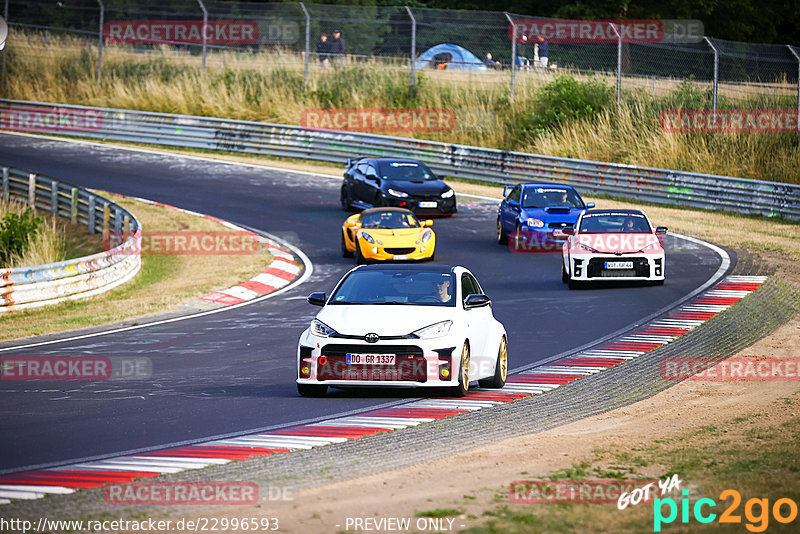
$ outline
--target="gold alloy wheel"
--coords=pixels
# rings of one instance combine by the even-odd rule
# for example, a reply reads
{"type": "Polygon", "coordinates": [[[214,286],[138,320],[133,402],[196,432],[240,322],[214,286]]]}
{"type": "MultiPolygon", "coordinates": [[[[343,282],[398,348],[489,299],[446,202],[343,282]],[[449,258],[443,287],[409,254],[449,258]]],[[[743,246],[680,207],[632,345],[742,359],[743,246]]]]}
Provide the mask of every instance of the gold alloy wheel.
{"type": "Polygon", "coordinates": [[[507,345],[506,338],[502,337],[498,357],[498,364],[502,380],[504,383],[507,377],[508,364],[507,345]]]}
{"type": "Polygon", "coordinates": [[[470,354],[469,347],[467,343],[465,343],[462,350],[461,363],[461,381],[463,386],[463,390],[466,391],[469,389],[469,376],[470,354]]]}

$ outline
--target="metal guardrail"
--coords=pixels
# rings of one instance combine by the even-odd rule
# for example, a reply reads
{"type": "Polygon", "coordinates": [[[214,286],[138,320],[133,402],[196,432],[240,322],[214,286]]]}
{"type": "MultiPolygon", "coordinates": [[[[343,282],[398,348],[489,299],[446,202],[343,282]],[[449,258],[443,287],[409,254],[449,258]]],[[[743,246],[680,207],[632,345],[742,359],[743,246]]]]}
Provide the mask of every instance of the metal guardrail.
{"type": "Polygon", "coordinates": [[[70,219],[74,223],[86,224],[89,233],[124,235],[123,242],[110,250],[84,257],[48,264],[26,267],[0,269],[0,313],[43,306],[65,301],[88,297],[108,291],[133,277],[141,268],[141,225],[133,214],[110,200],[79,187],[16,168],[2,167],[2,200],[18,200],[39,210],[70,219]]]}
{"type": "Polygon", "coordinates": [[[0,99],[0,130],[48,133],[79,137],[227,151],[343,163],[355,155],[410,157],[424,161],[439,174],[504,184],[535,180],[563,182],[580,187],[582,192],[680,206],[800,220],[800,186],[784,183],[760,181],[723,176],[547,156],[406,138],[355,132],[311,129],[294,126],[191,116],[0,99]]]}

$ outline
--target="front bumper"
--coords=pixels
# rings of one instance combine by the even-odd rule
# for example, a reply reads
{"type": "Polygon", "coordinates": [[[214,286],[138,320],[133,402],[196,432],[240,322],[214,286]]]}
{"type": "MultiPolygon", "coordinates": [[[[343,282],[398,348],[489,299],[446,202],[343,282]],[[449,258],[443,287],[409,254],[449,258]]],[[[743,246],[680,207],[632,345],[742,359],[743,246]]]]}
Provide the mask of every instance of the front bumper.
{"type": "Polygon", "coordinates": [[[296,383],[351,387],[449,387],[458,385],[458,370],[460,363],[460,343],[452,336],[430,339],[387,339],[370,345],[362,339],[334,338],[319,338],[305,330],[300,339],[297,354],[296,383]],[[354,365],[346,363],[346,353],[395,355],[395,365],[354,365]]]}
{"type": "Polygon", "coordinates": [[[455,194],[452,197],[446,198],[437,197],[433,198],[400,198],[389,196],[386,197],[386,203],[392,207],[400,207],[408,209],[417,215],[444,216],[455,214],[457,212],[456,199],[455,194]],[[436,207],[421,207],[419,203],[432,203],[436,203],[436,207]]]}
{"type": "Polygon", "coordinates": [[[665,257],[663,253],[653,254],[645,254],[641,253],[620,255],[610,254],[594,254],[572,254],[569,258],[571,279],[579,281],[663,281],[665,277],[665,257]],[[632,268],[607,268],[608,262],[632,262],[632,268]]]}
{"type": "Polygon", "coordinates": [[[428,242],[419,244],[413,243],[405,247],[398,246],[394,243],[391,247],[377,244],[371,244],[362,238],[360,236],[355,244],[360,247],[362,256],[367,260],[372,261],[421,261],[428,260],[433,256],[435,248],[435,237],[431,238],[428,242]]]}

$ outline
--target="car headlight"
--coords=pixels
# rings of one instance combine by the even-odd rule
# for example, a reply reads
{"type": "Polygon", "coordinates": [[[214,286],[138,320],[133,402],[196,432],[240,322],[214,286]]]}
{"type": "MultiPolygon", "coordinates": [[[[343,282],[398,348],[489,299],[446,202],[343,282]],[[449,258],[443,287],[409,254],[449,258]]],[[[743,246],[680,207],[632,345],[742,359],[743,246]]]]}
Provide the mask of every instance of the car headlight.
{"type": "Polygon", "coordinates": [[[593,253],[597,253],[597,250],[588,245],[587,245],[583,243],[578,243],[578,248],[586,250],[593,253]]]}
{"type": "Polygon", "coordinates": [[[453,196],[454,194],[454,190],[450,189],[441,194],[441,198],[449,198],[453,196]]]}
{"type": "Polygon", "coordinates": [[[387,192],[392,195],[401,198],[407,198],[409,195],[407,193],[389,188],[388,190],[387,188],[387,192]]]}
{"type": "Polygon", "coordinates": [[[335,330],[331,328],[324,323],[314,318],[311,323],[311,330],[314,335],[318,337],[325,337],[325,338],[333,336],[337,334],[335,330]]]}
{"type": "Polygon", "coordinates": [[[374,238],[369,234],[366,232],[362,231],[360,234],[367,242],[371,244],[375,244],[376,242],[374,238]]]}
{"type": "Polygon", "coordinates": [[[525,224],[529,227],[537,228],[541,228],[544,227],[544,223],[542,220],[534,218],[528,218],[525,224]]]}
{"type": "Polygon", "coordinates": [[[447,335],[452,325],[452,321],[446,320],[423,328],[413,332],[412,335],[422,339],[427,339],[441,337],[447,335]]]}
{"type": "Polygon", "coordinates": [[[433,235],[431,231],[432,230],[426,230],[423,234],[421,239],[423,243],[427,243],[431,238],[433,235]]]}

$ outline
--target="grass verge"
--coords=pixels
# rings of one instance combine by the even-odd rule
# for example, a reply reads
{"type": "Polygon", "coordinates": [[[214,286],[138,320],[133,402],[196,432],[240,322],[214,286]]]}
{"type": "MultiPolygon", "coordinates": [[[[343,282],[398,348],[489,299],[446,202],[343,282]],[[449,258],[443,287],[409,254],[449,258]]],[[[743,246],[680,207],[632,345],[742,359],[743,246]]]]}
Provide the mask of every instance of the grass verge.
{"type": "MultiPolygon", "coordinates": [[[[108,292],[89,299],[67,302],[43,308],[0,315],[0,340],[6,340],[55,333],[73,329],[89,327],[177,310],[182,304],[215,290],[227,288],[251,277],[264,269],[271,261],[271,255],[262,247],[257,254],[227,255],[143,255],[141,271],[129,282],[108,292]]],[[[215,221],[164,207],[115,196],[114,200],[137,216],[146,232],[231,232],[228,228],[215,221]]]]}
{"type": "MultiPolygon", "coordinates": [[[[690,509],[688,523],[682,525],[680,514],[673,524],[662,527],[669,532],[713,531],[718,532],[796,532],[797,520],[783,525],[773,517],[773,506],[777,499],[789,498],[795,503],[800,502],[800,489],[796,484],[800,463],[800,420],[796,416],[800,403],[800,394],[782,400],[763,412],[732,418],[721,424],[706,426],[669,439],[657,440],[634,447],[612,445],[594,450],[592,457],[566,470],[551,473],[549,479],[555,479],[569,471],[573,481],[600,478],[644,478],[661,477],[677,473],[682,480],[681,489],[689,491],[690,509]],[[705,525],[697,521],[691,511],[698,498],[709,498],[715,501],[716,520],[705,525]],[[736,490],[742,498],[731,516],[740,518],[736,523],[720,524],[719,517],[723,510],[734,504],[733,497],[720,498],[720,494],[727,489],[736,490]],[[751,499],[769,499],[766,512],[757,504],[748,504],[751,499]]],[[[485,511],[482,524],[461,531],[470,534],[556,532],[654,532],[654,505],[645,503],[618,510],[616,504],[509,504],[504,493],[497,493],[497,501],[505,501],[485,511]]],[[[681,493],[668,494],[680,505],[681,493]]],[[[789,516],[789,506],[784,504],[781,514],[789,516]]]]}

